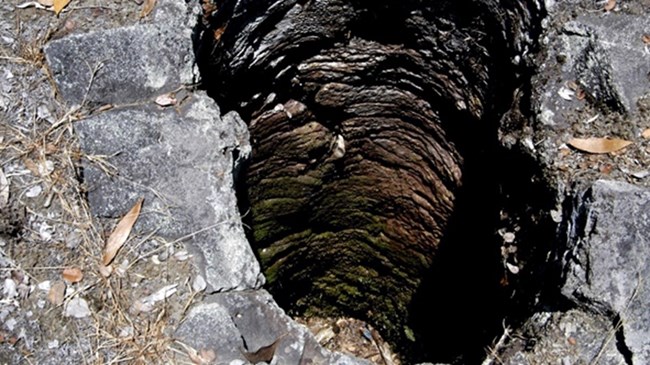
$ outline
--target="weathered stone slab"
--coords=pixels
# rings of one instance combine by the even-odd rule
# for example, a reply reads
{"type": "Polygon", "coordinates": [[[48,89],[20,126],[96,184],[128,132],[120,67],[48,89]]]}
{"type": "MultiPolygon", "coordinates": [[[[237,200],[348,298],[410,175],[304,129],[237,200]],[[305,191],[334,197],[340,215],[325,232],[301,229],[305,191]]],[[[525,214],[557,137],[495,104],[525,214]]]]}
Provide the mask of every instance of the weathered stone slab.
{"type": "MultiPolygon", "coordinates": [[[[650,27],[650,16],[637,16],[625,14],[611,14],[604,16],[593,14],[586,14],[577,19],[591,28],[598,45],[605,53],[611,66],[611,79],[612,87],[626,112],[636,112],[638,108],[636,104],[638,99],[650,94],[650,63],[647,59],[650,55],[650,49],[643,41],[643,37],[650,27]]],[[[598,75],[591,75],[592,79],[598,75]]],[[[588,58],[585,62],[589,62],[588,58]]]]}
{"type": "Polygon", "coordinates": [[[44,53],[62,97],[70,104],[80,104],[85,101],[91,103],[123,104],[146,100],[155,95],[171,91],[182,85],[194,82],[196,77],[191,37],[192,27],[185,25],[186,14],[188,7],[182,2],[165,1],[157,12],[157,17],[154,23],[73,35],[50,42],[44,48],[44,53]]]}
{"type": "Polygon", "coordinates": [[[211,98],[200,92],[194,94],[179,108],[162,109],[154,105],[121,108],[98,114],[75,124],[83,152],[94,162],[84,162],[84,178],[88,187],[88,198],[92,212],[95,216],[110,217],[121,217],[140,196],[145,198],[142,214],[135,227],[141,231],[155,231],[173,241],[192,234],[186,241],[206,279],[209,291],[252,288],[258,287],[263,281],[259,271],[259,266],[245,237],[239,216],[233,184],[232,170],[239,160],[232,157],[235,150],[240,158],[245,158],[251,152],[246,127],[236,115],[230,114],[220,119],[220,110],[211,98]],[[101,159],[108,163],[102,167],[101,159]]]}
{"type": "Polygon", "coordinates": [[[638,112],[638,100],[650,94],[650,64],[647,60],[649,47],[643,43],[642,39],[650,24],[650,19],[646,16],[638,16],[626,14],[610,13],[605,16],[593,14],[584,15],[565,23],[558,33],[551,33],[544,41],[548,43],[546,59],[541,65],[542,73],[549,72],[557,76],[548,81],[540,97],[541,111],[539,118],[541,122],[547,125],[567,126],[574,122],[573,112],[583,107],[587,100],[595,105],[604,113],[617,112],[625,114],[634,114],[638,112]],[[575,82],[586,94],[586,99],[581,101],[569,86],[569,82],[575,82]]]}
{"type": "Polygon", "coordinates": [[[277,305],[265,290],[258,291],[223,293],[210,296],[202,303],[192,308],[176,332],[176,336],[183,342],[198,350],[213,350],[217,355],[216,364],[269,362],[276,365],[309,364],[370,365],[368,361],[357,359],[323,349],[305,327],[294,322],[277,305]],[[250,354],[270,346],[275,347],[266,358],[253,359],[250,354]]]}
{"type": "Polygon", "coordinates": [[[566,281],[561,292],[578,305],[614,318],[620,317],[624,344],[619,344],[628,348],[632,355],[632,363],[637,364],[650,364],[650,311],[647,306],[650,301],[650,267],[646,264],[650,254],[650,191],[626,183],[611,181],[597,181],[578,201],[578,212],[573,223],[574,230],[566,267],[566,281]]]}
{"type": "Polygon", "coordinates": [[[611,330],[611,322],[602,316],[595,315],[578,310],[572,310],[565,312],[546,312],[536,313],[523,325],[521,334],[510,337],[506,350],[497,357],[500,361],[495,363],[507,365],[560,364],[590,364],[594,363],[612,365],[625,364],[625,359],[616,348],[616,341],[611,330]]]}

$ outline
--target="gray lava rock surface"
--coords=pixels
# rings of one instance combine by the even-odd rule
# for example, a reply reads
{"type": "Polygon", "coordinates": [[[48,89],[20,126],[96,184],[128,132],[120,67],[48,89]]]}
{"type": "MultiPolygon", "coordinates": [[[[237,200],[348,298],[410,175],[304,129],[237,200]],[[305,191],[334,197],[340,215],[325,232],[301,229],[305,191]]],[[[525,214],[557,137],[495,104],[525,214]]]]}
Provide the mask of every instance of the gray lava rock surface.
{"type": "Polygon", "coordinates": [[[243,159],[250,151],[247,134],[237,134],[236,131],[245,131],[245,126],[236,126],[243,121],[231,116],[222,119],[215,102],[202,93],[194,93],[185,104],[176,109],[170,108],[162,110],[156,106],[142,105],[117,109],[102,113],[79,122],[76,127],[84,153],[91,156],[106,156],[116,175],[104,172],[99,164],[88,162],[84,164],[84,175],[89,189],[88,198],[92,211],[96,216],[117,217],[123,216],[139,197],[145,197],[145,209],[136,227],[145,232],[156,231],[173,241],[188,236],[188,243],[207,282],[209,291],[256,288],[263,282],[259,270],[259,266],[245,237],[238,211],[233,186],[233,151],[238,150],[243,159]]]}
{"type": "Polygon", "coordinates": [[[83,102],[105,104],[123,104],[144,101],[152,97],[177,89],[180,85],[194,83],[196,76],[191,38],[192,28],[185,26],[185,22],[192,18],[187,6],[181,2],[168,1],[161,4],[155,24],[140,24],[126,27],[80,34],[75,34],[48,43],[44,48],[45,55],[59,90],[68,103],[79,104],[83,102]]]}
{"type": "Polygon", "coordinates": [[[650,301],[650,268],[647,264],[647,257],[650,257],[650,190],[644,189],[625,183],[610,181],[597,181],[582,197],[578,204],[578,213],[573,224],[574,239],[571,240],[570,252],[567,258],[566,281],[561,292],[579,306],[610,317],[619,328],[620,345],[630,350],[633,364],[643,364],[650,363],[650,322],[647,305],[650,301]]]}
{"type": "Polygon", "coordinates": [[[349,365],[369,365],[369,362],[325,350],[316,341],[306,327],[297,324],[287,316],[265,290],[238,292],[216,294],[207,298],[203,303],[194,307],[188,314],[176,333],[180,340],[196,349],[218,349],[216,364],[242,364],[248,362],[255,363],[264,361],[273,364],[326,364],[349,365]]]}

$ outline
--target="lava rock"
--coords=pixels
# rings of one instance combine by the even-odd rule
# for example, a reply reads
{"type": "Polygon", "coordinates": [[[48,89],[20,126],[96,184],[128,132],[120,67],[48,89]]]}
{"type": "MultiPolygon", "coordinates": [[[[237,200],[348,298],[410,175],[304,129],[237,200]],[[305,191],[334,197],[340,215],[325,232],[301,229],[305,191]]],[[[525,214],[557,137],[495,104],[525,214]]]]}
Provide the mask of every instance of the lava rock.
{"type": "Polygon", "coordinates": [[[309,364],[370,365],[369,362],[326,350],[321,347],[306,327],[297,324],[281,310],[265,290],[254,291],[216,294],[210,296],[190,310],[185,320],[176,331],[176,337],[186,344],[197,350],[213,350],[217,355],[216,364],[227,364],[238,360],[247,363],[266,362],[272,364],[309,364]]]}
{"type": "Polygon", "coordinates": [[[82,149],[88,156],[106,156],[116,175],[107,174],[98,163],[84,162],[84,177],[88,186],[88,198],[93,215],[104,217],[121,217],[140,196],[145,198],[144,211],[135,228],[146,232],[155,230],[173,241],[185,237],[206,280],[209,291],[252,288],[258,287],[263,281],[259,271],[259,266],[247,241],[242,227],[233,186],[232,170],[249,152],[248,137],[241,121],[231,114],[222,119],[217,104],[203,93],[198,92],[179,108],[179,113],[174,109],[161,109],[153,105],[127,107],[98,114],[75,124],[82,149]],[[240,159],[233,158],[233,151],[238,151],[240,159]]]}
{"type": "Polygon", "coordinates": [[[625,363],[625,359],[617,350],[615,336],[611,326],[611,322],[605,317],[578,310],[571,310],[566,312],[542,312],[534,314],[522,327],[521,332],[514,336],[509,337],[506,350],[498,355],[499,364],[510,365],[557,364],[583,364],[595,363],[612,365],[625,363]]]}
{"type": "Polygon", "coordinates": [[[650,229],[650,190],[620,182],[600,180],[596,182],[578,200],[576,213],[572,225],[572,237],[566,259],[566,280],[561,292],[577,305],[591,311],[608,316],[614,323],[618,337],[618,347],[628,350],[633,364],[644,364],[650,362],[650,314],[647,309],[647,305],[650,301],[650,267],[645,259],[650,256],[650,238],[647,233],[650,229]]]}
{"type": "Polygon", "coordinates": [[[159,6],[155,22],[151,24],[142,24],[126,27],[73,35],[50,42],[44,48],[45,57],[50,67],[52,75],[63,98],[70,104],[94,103],[101,104],[123,104],[146,100],[154,96],[177,89],[183,84],[193,84],[196,80],[196,74],[191,37],[192,28],[185,24],[192,16],[192,7],[187,7],[183,2],[164,1],[159,6]]]}

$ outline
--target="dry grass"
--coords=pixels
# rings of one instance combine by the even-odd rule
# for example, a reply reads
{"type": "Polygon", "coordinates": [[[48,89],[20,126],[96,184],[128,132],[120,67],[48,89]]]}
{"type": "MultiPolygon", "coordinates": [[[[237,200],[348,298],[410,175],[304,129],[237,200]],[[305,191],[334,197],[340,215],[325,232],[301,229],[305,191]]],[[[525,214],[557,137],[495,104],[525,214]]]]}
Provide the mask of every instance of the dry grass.
{"type": "MultiPolygon", "coordinates": [[[[156,280],[155,286],[163,286],[174,280],[175,269],[186,275],[189,264],[162,265],[157,269],[168,274],[150,278],[151,263],[146,259],[161,250],[174,246],[173,242],[146,253],[139,252],[138,246],[148,239],[155,238],[155,232],[127,243],[125,251],[117,256],[119,260],[127,259],[131,262],[124,277],[114,275],[105,279],[98,271],[106,235],[101,224],[92,217],[85,198],[85,190],[79,179],[80,162],[82,158],[72,124],[86,117],[81,113],[81,108],[67,110],[53,125],[45,126],[34,119],[30,130],[18,129],[4,120],[0,126],[4,133],[0,146],[0,168],[12,165],[26,177],[9,174],[11,191],[9,204],[25,209],[28,217],[35,217],[57,227],[57,231],[80,232],[81,242],[73,251],[60,244],[56,247],[63,252],[50,253],[65,256],[64,265],[51,266],[46,252],[30,258],[29,246],[36,247],[39,242],[29,242],[30,237],[38,234],[25,225],[24,242],[13,249],[16,266],[11,270],[20,270],[30,277],[35,284],[45,277],[60,276],[61,268],[74,266],[82,270],[84,278],[76,290],[65,297],[66,302],[75,296],[80,295],[92,302],[92,332],[77,325],[75,331],[59,334],[76,338],[61,338],[60,341],[78,342],[86,364],[149,364],[174,363],[179,356],[178,350],[172,351],[171,326],[180,323],[184,312],[195,297],[195,293],[186,298],[169,298],[179,303],[163,303],[149,313],[136,313],[132,307],[135,298],[151,291],[146,284],[135,286],[134,282],[144,282],[143,278],[156,280]],[[42,199],[31,201],[25,198],[26,191],[35,184],[43,187],[42,199]],[[86,338],[90,340],[90,347],[82,345],[86,338]]],[[[46,310],[41,321],[61,322],[42,325],[55,329],[68,320],[60,314],[64,305],[46,310]]],[[[111,173],[117,172],[110,164],[110,157],[94,156],[86,159],[111,173]]],[[[21,56],[20,60],[34,64],[42,61],[30,54],[21,56]]],[[[23,359],[32,363],[37,356],[27,353],[23,359]]],[[[185,286],[186,292],[192,292],[187,280],[185,286]]]]}

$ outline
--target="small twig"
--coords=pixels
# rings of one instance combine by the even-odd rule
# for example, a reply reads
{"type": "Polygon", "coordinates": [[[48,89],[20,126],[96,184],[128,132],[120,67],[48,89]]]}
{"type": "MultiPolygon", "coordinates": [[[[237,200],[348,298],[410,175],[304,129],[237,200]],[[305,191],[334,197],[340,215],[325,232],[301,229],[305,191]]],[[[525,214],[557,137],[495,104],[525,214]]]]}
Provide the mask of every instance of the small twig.
{"type": "Polygon", "coordinates": [[[103,67],[104,66],[103,61],[99,61],[92,69],[90,66],[86,61],[86,63],[91,72],[90,75],[90,79],[89,81],[83,98],[81,104],[82,107],[86,104],[87,98],[89,94],[97,74],[103,67]]]}

